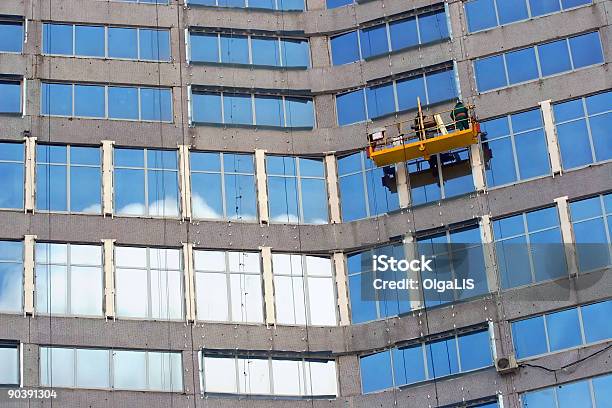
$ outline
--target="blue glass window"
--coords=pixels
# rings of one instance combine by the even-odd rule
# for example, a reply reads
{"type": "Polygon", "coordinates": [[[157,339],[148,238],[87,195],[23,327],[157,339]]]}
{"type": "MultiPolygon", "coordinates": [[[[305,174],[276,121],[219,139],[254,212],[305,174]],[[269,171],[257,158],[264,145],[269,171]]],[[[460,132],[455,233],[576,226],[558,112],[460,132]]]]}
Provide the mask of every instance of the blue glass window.
{"type": "MultiPolygon", "coordinates": [[[[368,393],[455,374],[492,366],[491,348],[487,331],[479,331],[420,344],[404,348],[394,348],[370,355],[360,357],[360,367],[363,393],[368,393]],[[424,358],[426,362],[426,372],[423,366],[424,358]]],[[[478,407],[498,406],[486,404],[478,407]]]]}
{"type": "Polygon", "coordinates": [[[455,84],[454,70],[443,70],[427,74],[426,79],[428,95],[427,103],[432,104],[451,100],[456,97],[457,94],[455,84]]]}
{"type": "Polygon", "coordinates": [[[387,274],[383,272],[373,271],[372,260],[373,255],[386,255],[401,259],[405,258],[403,245],[399,242],[347,255],[347,265],[349,285],[349,293],[351,308],[351,321],[355,324],[387,317],[396,316],[410,311],[409,291],[402,290],[374,291],[372,284],[375,278],[401,279],[407,275],[401,272],[387,274]]]}
{"type": "Polygon", "coordinates": [[[21,95],[21,85],[20,81],[4,80],[0,77],[0,113],[17,114],[22,112],[21,95]]]}
{"type": "Polygon", "coordinates": [[[612,142],[609,137],[605,137],[604,129],[612,126],[612,90],[604,93],[556,104],[553,107],[558,138],[560,147],[562,162],[565,169],[569,169],[612,158],[612,142]],[[599,109],[587,109],[588,105],[600,100],[604,102],[599,109]]]}
{"type": "Polygon", "coordinates": [[[252,62],[254,65],[269,66],[281,66],[281,63],[278,39],[266,37],[251,37],[252,51],[252,62]]]}
{"type": "Polygon", "coordinates": [[[45,54],[66,55],[73,55],[74,51],[73,48],[73,25],[57,24],[43,23],[43,51],[45,54]]]}
{"type": "Polygon", "coordinates": [[[354,0],[326,0],[326,4],[328,9],[331,9],[340,7],[352,4],[354,3],[354,0]]]}
{"type": "Polygon", "coordinates": [[[538,71],[535,52],[534,48],[528,48],[526,49],[510,52],[506,54],[506,61],[509,79],[509,83],[512,84],[528,81],[538,77],[538,71]]]}
{"type": "Polygon", "coordinates": [[[167,122],[172,121],[172,94],[170,89],[150,88],[140,88],[140,98],[141,120],[150,121],[165,121],[167,122]]]}
{"type": "Polygon", "coordinates": [[[504,59],[502,55],[499,55],[477,60],[474,63],[474,67],[478,89],[482,91],[499,88],[507,85],[507,82],[504,63],[504,59]]]}
{"type": "MultiPolygon", "coordinates": [[[[19,312],[22,310],[23,296],[23,246],[22,242],[7,241],[0,241],[0,311],[5,312],[19,312]]],[[[0,149],[0,154],[2,154],[2,149],[0,149]]]]}
{"type": "Polygon", "coordinates": [[[375,118],[383,116],[396,111],[394,90],[393,83],[371,87],[365,89],[368,112],[368,116],[371,118],[375,118]]]}
{"type": "Polygon", "coordinates": [[[108,30],[108,56],[114,58],[138,59],[138,45],[137,36],[138,38],[137,30],[131,28],[109,27],[108,30]]]}
{"type": "Polygon", "coordinates": [[[449,37],[446,15],[445,11],[442,10],[431,13],[418,16],[420,39],[421,43],[426,43],[438,41],[449,37]]]}
{"type": "Polygon", "coordinates": [[[244,0],[188,0],[189,5],[215,6],[220,7],[267,9],[291,11],[299,11],[304,10],[304,0],[275,0],[250,0],[249,0],[247,5],[244,0]]]}
{"type": "Polygon", "coordinates": [[[138,88],[130,87],[119,87],[113,86],[108,88],[108,118],[119,119],[139,120],[138,100],[139,99],[138,92],[138,88]]]}
{"type": "Polygon", "coordinates": [[[387,25],[379,25],[376,26],[360,30],[360,40],[363,59],[388,52],[389,48],[387,34],[387,25]]]}
{"type": "Polygon", "coordinates": [[[324,163],[322,159],[308,158],[297,158],[285,156],[266,156],[266,162],[268,189],[268,200],[270,217],[273,222],[314,224],[328,223],[327,188],[326,190],[324,163]]]}
{"type": "Polygon", "coordinates": [[[611,261],[610,240],[612,220],[612,209],[609,205],[605,205],[606,201],[610,200],[611,194],[576,201],[570,203],[570,211],[573,228],[579,267],[580,271],[589,271],[601,268],[610,265],[611,261]]]}
{"type": "Polygon", "coordinates": [[[549,346],[551,352],[568,348],[573,347],[582,343],[578,313],[578,309],[569,309],[563,311],[547,314],[545,317],[546,322],[549,346]]]}
{"type": "Polygon", "coordinates": [[[314,128],[314,111],[312,99],[285,97],[286,121],[286,127],[295,128],[314,128]]]}
{"type": "Polygon", "coordinates": [[[119,215],[141,215],[171,217],[175,217],[179,215],[178,168],[177,150],[134,149],[116,148],[114,152],[114,188],[115,212],[119,215]]]}
{"type": "Polygon", "coordinates": [[[533,16],[537,16],[545,14],[553,13],[560,10],[560,5],[558,0],[529,0],[531,12],[533,16]]]}
{"type": "Polygon", "coordinates": [[[574,69],[596,64],[604,61],[600,39],[598,31],[586,34],[569,38],[569,44],[571,52],[574,69]]]}
{"type": "Polygon", "coordinates": [[[224,119],[227,124],[237,124],[252,125],[253,123],[252,108],[252,99],[251,95],[245,94],[225,94],[223,96],[224,119]]]}
{"type": "Polygon", "coordinates": [[[522,408],[565,408],[582,407],[587,408],[598,407],[596,408],[608,407],[612,401],[612,375],[602,375],[604,376],[595,377],[569,383],[562,384],[542,389],[521,394],[522,408]]]}
{"type": "Polygon", "coordinates": [[[193,105],[193,121],[197,123],[223,123],[221,104],[221,94],[217,93],[195,93],[192,95],[193,105]]]}
{"type": "Polygon", "coordinates": [[[343,222],[346,222],[379,215],[399,209],[399,202],[397,192],[391,191],[382,184],[383,169],[376,167],[374,163],[365,156],[362,151],[351,155],[338,158],[338,169],[343,222]]]}
{"type": "Polygon", "coordinates": [[[281,49],[283,61],[283,65],[289,67],[309,67],[310,63],[309,49],[309,45],[308,41],[299,39],[281,39],[281,49]]]}
{"type": "Polygon", "coordinates": [[[253,155],[245,154],[202,152],[191,152],[192,205],[194,217],[201,219],[228,219],[248,221],[257,219],[255,185],[254,164],[253,155]]]}
{"type": "Polygon", "coordinates": [[[256,120],[256,124],[262,126],[282,127],[284,122],[283,115],[283,102],[281,98],[272,96],[268,97],[264,96],[258,96],[255,100],[256,120]]]}
{"type": "Polygon", "coordinates": [[[72,116],[73,103],[72,100],[72,90],[73,86],[69,84],[43,83],[41,86],[41,111],[43,115],[64,116],[72,116]]]}
{"type": "Polygon", "coordinates": [[[336,105],[339,125],[342,126],[362,122],[366,119],[365,101],[364,96],[364,91],[362,89],[342,94],[336,95],[336,105]]]}
{"type": "Polygon", "coordinates": [[[478,31],[493,27],[497,25],[497,19],[495,5],[495,0],[473,0],[465,2],[465,6],[468,28],[470,32],[478,31]]]}
{"type": "Polygon", "coordinates": [[[567,275],[567,269],[559,224],[558,214],[556,207],[551,207],[493,221],[493,227],[497,258],[502,288],[509,288],[561,277],[567,275]]]}
{"type": "Polygon", "coordinates": [[[220,62],[219,47],[219,38],[218,34],[190,33],[190,57],[191,61],[200,62],[220,62]]]}
{"type": "Polygon", "coordinates": [[[87,85],[75,85],[74,90],[74,116],[101,118],[105,117],[105,88],[101,86],[87,85]]]}
{"type": "Polygon", "coordinates": [[[591,343],[612,338],[612,325],[608,324],[609,318],[612,314],[612,300],[608,300],[608,301],[596,303],[584,306],[581,307],[582,320],[584,327],[584,331],[586,343],[591,343]]]}
{"type": "Polygon", "coordinates": [[[419,41],[416,18],[410,18],[391,22],[389,25],[391,44],[391,50],[395,51],[415,46],[415,45],[419,44],[419,41]]]}
{"type": "Polygon", "coordinates": [[[170,34],[168,30],[144,29],[139,29],[139,52],[140,50],[139,58],[143,60],[164,61],[170,61],[170,34]]]}
{"type": "Polygon", "coordinates": [[[105,57],[105,28],[101,26],[91,26],[75,25],[75,55],[97,57],[105,57]]]}
{"type": "Polygon", "coordinates": [[[413,109],[417,109],[417,98],[420,98],[421,102],[426,101],[425,84],[424,78],[420,76],[397,81],[396,86],[399,109],[400,111],[413,109]]]}
{"type": "Polygon", "coordinates": [[[545,354],[548,350],[546,338],[543,315],[531,318],[517,321],[512,323],[512,331],[514,346],[517,358],[523,358],[536,355],[545,354]]]}
{"type": "Polygon", "coordinates": [[[245,36],[235,36],[220,36],[221,54],[221,62],[226,63],[245,64],[249,64],[249,59],[248,38],[245,36]]]}
{"type": "Polygon", "coordinates": [[[568,47],[566,39],[544,44],[538,46],[538,52],[540,59],[540,64],[543,77],[544,76],[552,75],[557,73],[571,70],[571,65],[568,47]]]}
{"type": "Polygon", "coordinates": [[[596,402],[596,406],[599,408],[608,406],[612,405],[612,375],[603,376],[597,377],[592,380],[596,402]]]}
{"type": "Polygon", "coordinates": [[[550,167],[547,147],[540,109],[536,109],[525,112],[511,115],[506,117],[489,120],[481,122],[482,131],[487,133],[481,139],[483,150],[492,152],[487,159],[486,173],[487,183],[489,187],[506,184],[516,181],[544,175],[550,173],[550,167]]]}
{"type": "Polygon", "coordinates": [[[499,18],[499,24],[506,24],[518,21],[527,19],[529,17],[528,8],[527,4],[525,0],[518,1],[514,0],[496,0],[499,18]]]}
{"type": "Polygon", "coordinates": [[[51,211],[64,211],[76,213],[101,213],[101,177],[100,148],[95,147],[64,146],[39,144],[36,153],[36,210],[51,211]]]}
{"type": "Polygon", "coordinates": [[[2,189],[0,189],[0,208],[5,209],[22,209],[24,205],[24,148],[22,143],[2,143],[0,145],[0,185],[2,185],[2,189]]]}
{"type": "Polygon", "coordinates": [[[23,27],[23,23],[19,22],[0,21],[0,52],[13,52],[18,53],[22,52],[23,45],[24,39],[23,27]]]}
{"type": "Polygon", "coordinates": [[[334,65],[341,65],[357,61],[361,58],[360,54],[357,31],[353,31],[348,33],[339,35],[331,38],[331,45],[332,61],[334,65]]]}

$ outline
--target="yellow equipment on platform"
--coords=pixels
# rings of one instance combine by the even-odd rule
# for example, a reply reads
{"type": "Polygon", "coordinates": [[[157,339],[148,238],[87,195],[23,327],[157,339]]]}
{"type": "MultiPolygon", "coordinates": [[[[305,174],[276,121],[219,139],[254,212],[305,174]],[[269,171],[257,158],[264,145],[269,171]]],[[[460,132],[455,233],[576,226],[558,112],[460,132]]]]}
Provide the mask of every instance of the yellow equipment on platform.
{"type": "Polygon", "coordinates": [[[480,133],[480,126],[473,113],[473,106],[466,106],[468,113],[467,118],[462,120],[451,120],[444,123],[442,115],[449,112],[452,119],[454,110],[436,113],[432,116],[424,116],[419,99],[417,99],[418,114],[411,128],[407,131],[404,126],[409,122],[396,123],[398,135],[387,137],[387,128],[379,129],[369,135],[368,155],[378,167],[382,167],[422,157],[427,160],[430,156],[469,146],[478,142],[478,137],[480,133]]]}

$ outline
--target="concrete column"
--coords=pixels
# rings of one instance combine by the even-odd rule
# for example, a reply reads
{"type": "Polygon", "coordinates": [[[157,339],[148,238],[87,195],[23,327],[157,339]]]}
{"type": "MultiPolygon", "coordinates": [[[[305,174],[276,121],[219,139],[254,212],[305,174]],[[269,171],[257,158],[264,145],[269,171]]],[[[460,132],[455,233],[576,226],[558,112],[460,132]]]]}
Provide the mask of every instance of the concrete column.
{"type": "Polygon", "coordinates": [[[188,322],[194,322],[196,319],[196,303],[195,286],[194,275],[193,252],[193,243],[183,243],[182,246],[184,278],[185,282],[184,290],[185,302],[185,317],[188,322]]]}
{"type": "Polygon", "coordinates": [[[571,222],[567,196],[565,196],[554,199],[557,206],[560,222],[560,227],[568,269],[570,275],[578,273],[578,265],[576,251],[574,244],[575,240],[573,236],[573,230],[571,222]]]}
{"type": "Polygon", "coordinates": [[[348,279],[346,271],[346,267],[343,253],[338,252],[333,254],[333,259],[337,291],[337,301],[339,312],[339,324],[342,326],[346,326],[350,325],[349,303],[348,292],[348,279]]]}
{"type": "Polygon", "coordinates": [[[179,185],[181,194],[181,215],[183,220],[189,220],[192,218],[191,197],[191,184],[190,171],[189,150],[190,146],[186,145],[178,145],[179,153],[179,177],[180,181],[179,185]]]}
{"type": "Polygon", "coordinates": [[[480,144],[474,144],[470,146],[470,157],[471,167],[474,185],[476,191],[483,191],[486,189],[485,178],[485,170],[483,154],[480,144]]]}
{"type": "Polygon", "coordinates": [[[269,222],[268,200],[267,187],[267,178],[265,164],[265,151],[260,149],[255,149],[256,175],[257,197],[260,223],[265,224],[269,222]]]}
{"type": "Polygon", "coordinates": [[[36,160],[36,137],[25,137],[25,196],[24,194],[25,201],[24,203],[26,212],[34,212],[35,208],[35,192],[36,182],[35,178],[36,160]]]}
{"type": "Polygon", "coordinates": [[[337,160],[334,154],[325,155],[326,177],[328,196],[328,203],[330,211],[330,223],[341,223],[341,211],[339,195],[338,177],[337,168],[337,160]]]}
{"type": "MultiPolygon", "coordinates": [[[[411,310],[418,310],[424,308],[424,293],[422,287],[421,288],[422,282],[420,272],[410,270],[406,273],[408,278],[419,283],[419,290],[410,290],[410,298],[411,310]]],[[[418,253],[414,236],[410,234],[406,234],[403,239],[404,252],[404,256],[406,260],[416,259],[418,257],[418,253]]]]}
{"type": "Polygon", "coordinates": [[[35,265],[34,254],[36,235],[24,235],[24,286],[23,284],[24,291],[24,313],[28,315],[34,315],[34,293],[35,289],[34,280],[34,271],[35,265]]]}
{"type": "Polygon", "coordinates": [[[274,289],[271,247],[261,247],[262,266],[264,287],[264,306],[266,315],[265,320],[267,325],[276,325],[275,314],[274,289]]]}
{"type": "Polygon", "coordinates": [[[400,163],[395,165],[396,173],[396,182],[400,208],[409,208],[411,202],[408,171],[405,163],[400,163]]]}
{"type": "Polygon", "coordinates": [[[481,240],[483,244],[483,251],[485,262],[486,274],[489,292],[493,293],[498,291],[500,287],[499,276],[497,272],[495,254],[493,241],[493,229],[491,219],[489,215],[483,215],[479,221],[481,236],[481,240]]]}
{"type": "Polygon", "coordinates": [[[559,174],[562,170],[561,158],[556,131],[554,124],[553,114],[550,99],[539,103],[540,105],[544,123],[544,127],[551,167],[553,174],[559,174]]]}
{"type": "Polygon", "coordinates": [[[115,269],[114,260],[114,239],[103,239],[103,260],[104,282],[105,287],[104,290],[104,301],[105,317],[108,319],[114,319],[116,315],[114,299],[115,301],[115,286],[114,273],[115,269]]]}
{"type": "Polygon", "coordinates": [[[113,174],[114,170],[113,161],[113,149],[114,141],[106,140],[102,140],[102,168],[103,206],[103,216],[113,216],[114,212],[113,203],[113,174]]]}

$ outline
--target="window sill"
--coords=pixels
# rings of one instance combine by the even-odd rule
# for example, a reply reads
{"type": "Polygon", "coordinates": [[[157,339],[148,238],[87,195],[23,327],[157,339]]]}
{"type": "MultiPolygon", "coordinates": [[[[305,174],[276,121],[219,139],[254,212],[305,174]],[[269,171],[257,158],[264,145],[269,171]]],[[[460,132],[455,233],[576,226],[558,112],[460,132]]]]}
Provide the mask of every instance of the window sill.
{"type": "Polygon", "coordinates": [[[282,72],[287,71],[307,71],[312,67],[306,66],[284,66],[266,65],[254,64],[232,63],[217,62],[203,61],[195,61],[187,61],[188,65],[195,66],[229,67],[236,68],[259,69],[264,70],[264,69],[282,72]]]}

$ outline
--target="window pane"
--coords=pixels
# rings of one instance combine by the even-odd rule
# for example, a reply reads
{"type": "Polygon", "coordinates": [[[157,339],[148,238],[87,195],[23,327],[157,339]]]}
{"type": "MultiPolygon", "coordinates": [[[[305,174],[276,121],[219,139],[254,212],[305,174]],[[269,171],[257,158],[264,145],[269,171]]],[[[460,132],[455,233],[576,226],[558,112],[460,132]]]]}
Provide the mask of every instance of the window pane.
{"type": "Polygon", "coordinates": [[[592,379],[596,403],[596,406],[599,408],[609,406],[612,404],[612,375],[606,375],[592,379]]]}
{"type": "Polygon", "coordinates": [[[141,108],[141,120],[162,121],[172,121],[172,94],[170,89],[164,89],[140,88],[141,108]]]}
{"type": "Polygon", "coordinates": [[[568,348],[582,344],[580,329],[580,325],[578,317],[578,312],[575,308],[546,315],[546,322],[550,347],[550,351],[555,351],[568,348]]]}
{"type": "Polygon", "coordinates": [[[352,4],[355,2],[352,0],[326,0],[326,4],[328,9],[331,9],[341,7],[347,5],[352,4]]]}
{"type": "Polygon", "coordinates": [[[24,41],[23,28],[23,23],[8,23],[0,22],[0,52],[22,52],[22,46],[24,41]]]}
{"type": "Polygon", "coordinates": [[[426,345],[426,352],[429,371],[429,378],[438,378],[459,372],[459,369],[457,357],[456,340],[453,338],[445,340],[442,340],[430,343],[426,345]]]}
{"type": "Polygon", "coordinates": [[[391,50],[394,51],[414,46],[418,44],[417,24],[415,18],[410,18],[408,19],[400,20],[389,24],[389,28],[391,41],[391,50]]]}
{"type": "Polygon", "coordinates": [[[427,380],[426,379],[423,356],[423,349],[422,345],[412,346],[412,347],[396,349],[392,350],[394,376],[395,378],[395,385],[398,386],[414,383],[427,380]]]}
{"type": "Polygon", "coordinates": [[[541,15],[555,12],[560,10],[559,0],[529,0],[532,16],[537,16],[541,15]]]}
{"type": "Polygon", "coordinates": [[[213,393],[237,393],[236,374],[236,363],[234,358],[226,358],[204,357],[204,387],[206,392],[213,393]]]}
{"type": "Polygon", "coordinates": [[[152,390],[173,391],[182,391],[182,370],[181,353],[148,352],[148,389],[152,390]]]}
{"type": "Polygon", "coordinates": [[[271,126],[282,127],[284,123],[283,112],[282,99],[278,97],[273,97],[257,96],[255,100],[256,124],[263,126],[271,126]]]}
{"type": "Polygon", "coordinates": [[[177,216],[179,211],[178,206],[178,176],[176,172],[168,171],[149,170],[147,175],[148,179],[148,195],[149,215],[167,217],[177,216]]]}
{"type": "Polygon", "coordinates": [[[310,128],[314,127],[314,116],[313,101],[310,99],[285,97],[286,118],[287,122],[285,126],[295,128],[310,128]]]}
{"type": "Polygon", "coordinates": [[[77,349],[76,352],[77,365],[76,370],[76,386],[84,388],[110,388],[110,383],[109,373],[110,367],[109,351],[105,350],[81,349],[77,349]]]}
{"type": "Polygon", "coordinates": [[[140,50],[140,59],[162,61],[170,61],[170,46],[169,31],[165,30],[141,29],[139,30],[140,50]]]}
{"type": "Polygon", "coordinates": [[[422,76],[417,76],[417,77],[401,80],[396,83],[399,111],[413,109],[417,108],[417,98],[420,98],[422,104],[426,103],[425,84],[424,80],[422,76]]]}
{"type": "Polygon", "coordinates": [[[280,58],[279,42],[276,38],[256,37],[252,37],[251,41],[252,51],[252,60],[254,65],[271,66],[281,66],[280,58]]]}
{"type": "Polygon", "coordinates": [[[216,93],[198,93],[192,95],[193,101],[193,121],[200,123],[222,123],[221,102],[221,95],[216,93]]]}
{"type": "Polygon", "coordinates": [[[538,45],[538,51],[542,76],[554,75],[552,74],[571,70],[571,65],[566,39],[545,44],[538,45]]]}
{"type": "MultiPolygon", "coordinates": [[[[64,84],[47,84],[43,83],[41,91],[41,112],[44,114],[49,115],[72,116],[72,85],[64,84]]],[[[0,83],[0,92],[4,94],[4,89],[2,89],[2,83],[0,83]]]]}
{"type": "Polygon", "coordinates": [[[121,269],[117,268],[116,273],[116,298],[117,312],[118,316],[142,318],[148,317],[147,273],[147,270],[125,269],[121,269]]]}
{"type": "Polygon", "coordinates": [[[108,55],[112,58],[118,58],[137,59],[138,57],[137,30],[133,28],[108,27],[108,55]]]}
{"type": "MultiPolygon", "coordinates": [[[[19,351],[17,346],[13,347],[0,347],[0,361],[3,361],[2,368],[0,370],[0,384],[6,385],[13,384],[17,385],[20,383],[19,372],[19,351]]],[[[0,26],[0,36],[2,30],[0,26]]]]}
{"type": "Polygon", "coordinates": [[[369,87],[365,89],[369,118],[375,118],[386,115],[395,111],[396,110],[393,83],[389,84],[373,87],[369,87]]]}
{"type": "Polygon", "coordinates": [[[612,158],[612,138],[610,137],[609,130],[612,125],[612,113],[607,113],[607,114],[596,116],[589,119],[593,141],[593,145],[597,161],[607,160],[612,158]]]}
{"type": "Polygon", "coordinates": [[[224,120],[226,124],[244,124],[249,125],[253,124],[252,108],[251,101],[251,95],[231,94],[223,94],[224,120]]]}
{"type": "Polygon", "coordinates": [[[304,0],[278,0],[278,9],[283,10],[287,10],[300,11],[304,10],[305,6],[304,5],[304,0]]]}
{"type": "Polygon", "coordinates": [[[363,393],[367,393],[393,387],[393,382],[391,366],[391,355],[389,351],[382,352],[360,358],[360,368],[363,393]]]}
{"type": "Polygon", "coordinates": [[[473,0],[465,3],[465,7],[467,18],[468,27],[471,33],[472,32],[486,29],[497,25],[497,20],[496,16],[494,0],[473,0]]]}
{"type": "MultiPolygon", "coordinates": [[[[0,161],[0,185],[2,185],[2,189],[0,189],[0,208],[23,208],[24,180],[24,165],[21,163],[5,163],[0,161]]],[[[0,143],[0,156],[3,152],[2,151],[7,144],[0,143]]],[[[21,149],[23,149],[22,145],[17,144],[21,149]]]]}
{"type": "Polygon", "coordinates": [[[599,35],[597,32],[595,32],[571,38],[569,40],[573,64],[575,69],[603,62],[603,57],[599,35]]]}
{"type": "Polygon", "coordinates": [[[249,54],[247,37],[243,36],[232,36],[222,35],[220,39],[221,43],[221,61],[224,63],[249,64],[249,54]]]}
{"type": "Polygon", "coordinates": [[[550,167],[545,136],[542,130],[538,130],[525,133],[515,136],[515,146],[521,180],[539,176],[550,173],[550,167]]]}
{"type": "Polygon", "coordinates": [[[75,116],[101,118],[105,117],[105,89],[103,86],[75,85],[75,113],[74,111],[75,116]]]}
{"type": "Polygon", "coordinates": [[[510,84],[514,84],[534,79],[538,77],[538,71],[535,54],[535,50],[532,48],[525,49],[507,53],[506,58],[507,67],[510,84]]]}
{"type": "Polygon", "coordinates": [[[36,176],[37,180],[36,187],[36,208],[40,210],[55,211],[67,211],[67,170],[65,166],[60,166],[54,165],[50,166],[46,165],[36,165],[36,176]]]}
{"type": "Polygon", "coordinates": [[[105,56],[105,28],[101,26],[83,26],[77,25],[75,28],[75,54],[80,56],[103,57],[105,56]]]}
{"type": "Polygon", "coordinates": [[[280,177],[268,177],[269,206],[271,219],[276,222],[295,223],[300,221],[298,206],[297,181],[295,178],[280,177]]]}
{"type": "Polygon", "coordinates": [[[249,0],[249,8],[255,8],[268,9],[272,10],[276,8],[275,5],[275,1],[273,0],[249,0]]]}
{"type": "Polygon", "coordinates": [[[309,50],[308,41],[302,40],[283,39],[281,43],[284,66],[293,67],[309,67],[309,50]]]}
{"type": "Polygon", "coordinates": [[[361,30],[360,31],[361,49],[363,58],[367,58],[388,52],[388,45],[386,24],[381,25],[361,30]]]}
{"type": "Polygon", "coordinates": [[[606,301],[585,306],[581,308],[583,322],[586,342],[590,343],[612,338],[612,325],[609,324],[609,318],[612,314],[612,301],[606,301]]]}
{"type": "Polygon", "coordinates": [[[307,395],[324,396],[322,395],[337,396],[337,381],[336,366],[334,361],[321,362],[317,361],[305,361],[306,368],[305,385],[306,390],[305,394],[307,395]]]}
{"type": "Polygon", "coordinates": [[[138,109],[138,89],[134,87],[108,87],[108,112],[109,118],[118,119],[129,119],[136,120],[139,118],[138,109]]]}
{"type": "Polygon", "coordinates": [[[114,197],[115,199],[115,207],[118,214],[131,215],[145,215],[144,178],[144,171],[140,170],[124,169],[115,169],[114,183],[115,191],[114,197]]]}
{"type": "Polygon", "coordinates": [[[40,352],[41,385],[57,387],[75,387],[74,368],[74,362],[75,354],[73,349],[41,347],[40,352]]]}
{"type": "Polygon", "coordinates": [[[192,199],[193,213],[196,218],[211,219],[223,219],[223,207],[222,196],[221,175],[219,174],[191,173],[193,194],[192,199]]]}
{"type": "Polygon", "coordinates": [[[75,315],[92,316],[102,316],[102,305],[103,281],[101,268],[85,267],[79,267],[71,266],[71,308],[70,312],[75,315]]]}
{"type": "MultiPolygon", "coordinates": [[[[20,263],[10,263],[2,262],[0,265],[0,311],[7,312],[17,312],[21,311],[22,307],[23,279],[23,265],[20,263]]],[[[19,249],[21,249],[21,243],[14,243],[0,242],[0,252],[13,244],[19,245],[19,249]]]]}
{"type": "Polygon", "coordinates": [[[331,38],[331,49],[333,64],[336,65],[341,65],[360,60],[357,32],[353,31],[348,33],[337,36],[331,38]]]}
{"type": "Polygon", "coordinates": [[[563,124],[557,126],[557,134],[560,147],[562,162],[565,169],[569,169],[585,165],[593,162],[591,148],[586,121],[580,120],[563,124]]]}
{"type": "Polygon", "coordinates": [[[493,364],[491,353],[491,348],[488,331],[483,331],[481,332],[464,335],[458,337],[459,352],[461,360],[461,367],[462,371],[467,371],[485,367],[493,364]]]}
{"type": "Polygon", "coordinates": [[[338,118],[338,122],[340,126],[352,124],[366,120],[364,94],[362,89],[354,91],[336,96],[336,106],[338,118]]]}
{"type": "Polygon", "coordinates": [[[612,90],[607,92],[601,93],[590,96],[586,98],[587,111],[591,115],[604,112],[610,110],[612,105],[612,90]]]}
{"type": "Polygon", "coordinates": [[[255,220],[257,216],[255,185],[254,176],[238,175],[225,175],[225,190],[227,214],[227,218],[249,221],[255,220]]]}
{"type": "Polygon", "coordinates": [[[561,0],[563,8],[566,9],[574,7],[581,6],[579,5],[591,4],[592,0],[561,0]]]}
{"type": "Polygon", "coordinates": [[[547,352],[546,338],[544,326],[544,318],[541,316],[531,318],[514,322],[512,324],[512,331],[514,347],[515,348],[517,359],[543,354],[547,352]]]}
{"type": "Polygon", "coordinates": [[[304,381],[302,369],[304,368],[300,361],[273,359],[272,362],[273,389],[275,395],[291,395],[298,396],[303,393],[303,385],[304,381]]]}
{"type": "Polygon", "coordinates": [[[326,182],[322,179],[301,179],[302,196],[303,220],[304,223],[323,224],[328,222],[328,215],[326,182]]]}
{"type": "Polygon", "coordinates": [[[580,381],[556,387],[557,389],[557,397],[559,404],[559,408],[572,408],[576,407],[587,408],[592,407],[592,403],[590,389],[588,381],[580,381]]]}
{"type": "Polygon", "coordinates": [[[421,43],[426,43],[441,40],[449,37],[446,16],[446,14],[443,10],[429,14],[418,16],[419,28],[421,43]]]}
{"type": "Polygon", "coordinates": [[[218,35],[216,34],[190,33],[190,53],[192,61],[201,62],[219,62],[219,52],[218,35]]]}
{"type": "Polygon", "coordinates": [[[536,391],[527,393],[521,396],[524,408],[556,408],[554,393],[554,391],[551,387],[540,391],[536,391]]]}
{"type": "Polygon", "coordinates": [[[428,103],[432,104],[453,99],[456,95],[455,81],[454,70],[447,70],[429,74],[426,77],[428,96],[428,103]]]}
{"type": "Polygon", "coordinates": [[[197,316],[198,320],[217,321],[229,321],[228,309],[227,282],[227,275],[218,273],[196,273],[196,288],[197,316]]]}
{"type": "Polygon", "coordinates": [[[499,24],[505,24],[510,23],[516,21],[523,20],[529,18],[528,13],[526,0],[496,0],[499,18],[499,24]]]}
{"type": "Polygon", "coordinates": [[[499,55],[477,60],[474,63],[476,79],[479,91],[483,92],[488,90],[502,87],[507,85],[504,65],[503,56],[499,55]]]}
{"type": "Polygon", "coordinates": [[[126,351],[118,350],[113,352],[113,376],[114,388],[130,390],[142,390],[146,389],[147,382],[146,373],[146,353],[142,352],[126,351]]]}
{"type": "Polygon", "coordinates": [[[359,173],[354,175],[341,177],[339,181],[340,185],[340,191],[343,220],[346,222],[367,217],[364,184],[362,173],[359,173]]]}
{"type": "Polygon", "coordinates": [[[72,25],[50,24],[45,23],[43,26],[43,37],[44,41],[43,52],[47,54],[66,55],[73,55],[73,39],[72,35],[73,29],[72,25]]]}

